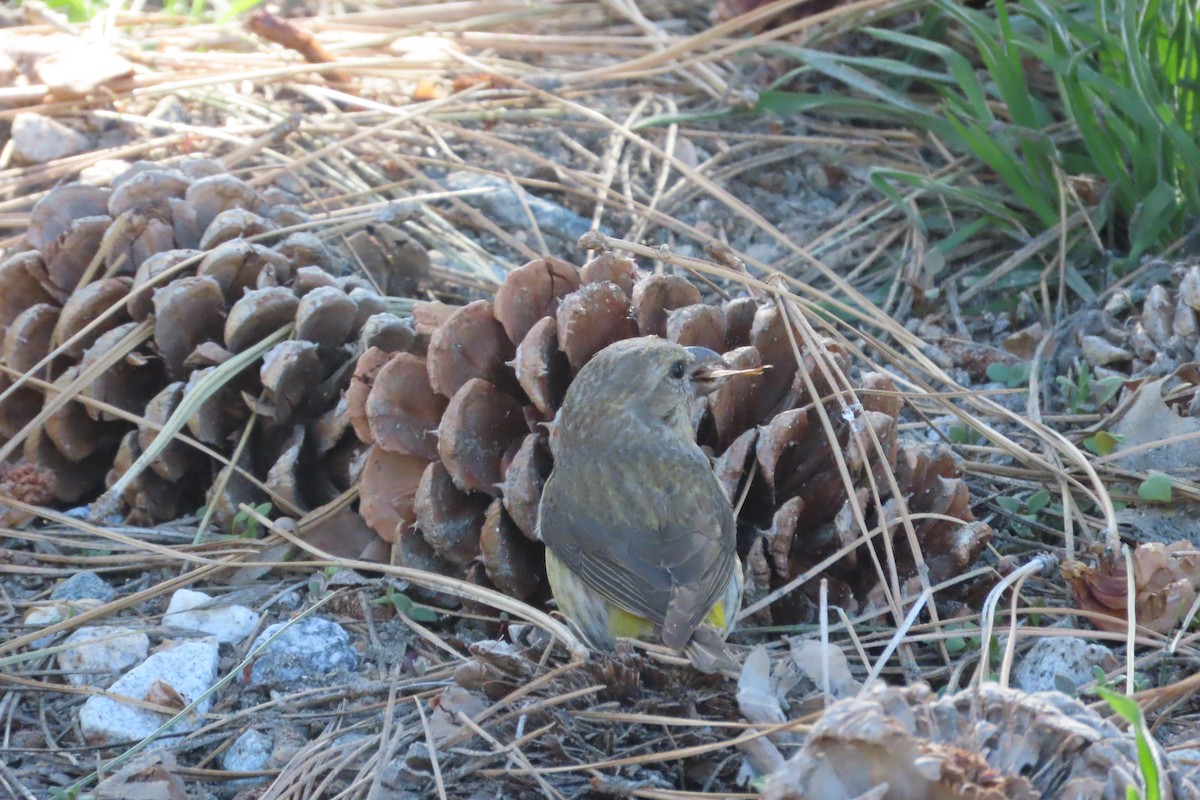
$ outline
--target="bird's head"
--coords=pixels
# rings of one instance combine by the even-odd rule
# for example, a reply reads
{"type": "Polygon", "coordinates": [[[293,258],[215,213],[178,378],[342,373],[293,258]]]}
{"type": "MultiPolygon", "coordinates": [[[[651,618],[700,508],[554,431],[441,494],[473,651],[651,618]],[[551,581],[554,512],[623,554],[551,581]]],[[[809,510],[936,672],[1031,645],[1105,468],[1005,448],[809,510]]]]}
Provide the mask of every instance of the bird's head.
{"type": "Polygon", "coordinates": [[[695,433],[691,430],[690,412],[693,399],[716,389],[729,375],[736,374],[718,353],[703,347],[684,347],[656,336],[621,340],[602,349],[581,369],[569,388],[558,417],[559,431],[562,436],[593,438],[611,435],[638,435],[638,430],[666,428],[691,440],[695,433]]]}

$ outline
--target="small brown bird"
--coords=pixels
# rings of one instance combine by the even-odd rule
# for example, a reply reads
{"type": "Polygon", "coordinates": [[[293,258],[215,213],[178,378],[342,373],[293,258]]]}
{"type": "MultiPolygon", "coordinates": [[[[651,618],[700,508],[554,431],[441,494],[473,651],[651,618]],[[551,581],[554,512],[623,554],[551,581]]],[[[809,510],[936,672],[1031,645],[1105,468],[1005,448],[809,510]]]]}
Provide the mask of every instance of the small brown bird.
{"type": "Polygon", "coordinates": [[[557,418],[552,444],[556,463],[541,496],[537,530],[546,547],[547,576],[559,608],[595,648],[612,649],[618,637],[654,640],[687,653],[694,665],[705,671],[735,671],[739,665],[723,645],[741,603],[742,571],[737,554],[733,511],[694,435],[689,413],[695,396],[711,391],[733,371],[717,353],[701,347],[686,348],[655,336],[622,340],[603,349],[583,367],[569,388],[557,418]]]}

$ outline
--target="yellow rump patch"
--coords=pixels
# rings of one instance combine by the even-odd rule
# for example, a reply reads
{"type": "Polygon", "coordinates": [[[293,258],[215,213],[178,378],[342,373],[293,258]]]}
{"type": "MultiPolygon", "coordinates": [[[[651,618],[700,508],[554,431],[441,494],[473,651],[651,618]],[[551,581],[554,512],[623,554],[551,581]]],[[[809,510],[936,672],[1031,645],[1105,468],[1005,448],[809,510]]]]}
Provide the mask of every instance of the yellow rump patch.
{"type": "Polygon", "coordinates": [[[654,625],[650,621],[628,612],[609,603],[608,630],[609,636],[614,639],[619,638],[645,639],[654,633],[654,625]]]}
{"type": "MultiPolygon", "coordinates": [[[[651,636],[655,630],[654,624],[649,621],[610,604],[609,603],[608,633],[611,638],[622,638],[645,639],[651,636]]],[[[709,613],[704,622],[719,631],[724,631],[726,624],[725,605],[724,601],[719,601],[709,613]]]]}

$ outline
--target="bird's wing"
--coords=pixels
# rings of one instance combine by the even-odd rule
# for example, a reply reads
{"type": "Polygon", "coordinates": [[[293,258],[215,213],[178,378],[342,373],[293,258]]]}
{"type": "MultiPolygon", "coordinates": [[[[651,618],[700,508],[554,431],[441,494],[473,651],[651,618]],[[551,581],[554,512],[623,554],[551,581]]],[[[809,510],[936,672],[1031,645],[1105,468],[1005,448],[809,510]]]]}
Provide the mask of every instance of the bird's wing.
{"type": "Polygon", "coordinates": [[[620,463],[601,458],[573,464],[571,487],[566,486],[556,469],[543,489],[538,525],[543,542],[588,586],[619,607],[662,626],[664,645],[681,649],[726,590],[736,563],[736,543],[732,508],[700,452],[695,459],[660,466],[652,485],[638,481],[614,482],[607,470],[621,470],[620,463]],[[621,491],[604,490],[620,482],[621,491]]]}

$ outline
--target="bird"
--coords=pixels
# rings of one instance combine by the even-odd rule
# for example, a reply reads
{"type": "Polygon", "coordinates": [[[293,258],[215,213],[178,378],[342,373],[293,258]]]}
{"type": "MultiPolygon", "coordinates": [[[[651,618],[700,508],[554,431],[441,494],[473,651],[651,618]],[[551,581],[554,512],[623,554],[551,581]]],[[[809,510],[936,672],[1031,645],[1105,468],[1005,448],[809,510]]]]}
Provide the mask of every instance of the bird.
{"type": "Polygon", "coordinates": [[[701,671],[736,673],[740,664],[724,644],[741,604],[743,573],[737,553],[734,511],[696,440],[691,411],[695,398],[711,392],[728,377],[757,370],[732,370],[718,353],[703,347],[684,347],[653,335],[616,341],[601,350],[581,368],[568,389],[553,424],[550,440],[554,464],[540,499],[536,534],[546,546],[547,577],[558,608],[594,649],[612,650],[620,637],[659,642],[683,654],[701,671]]]}

